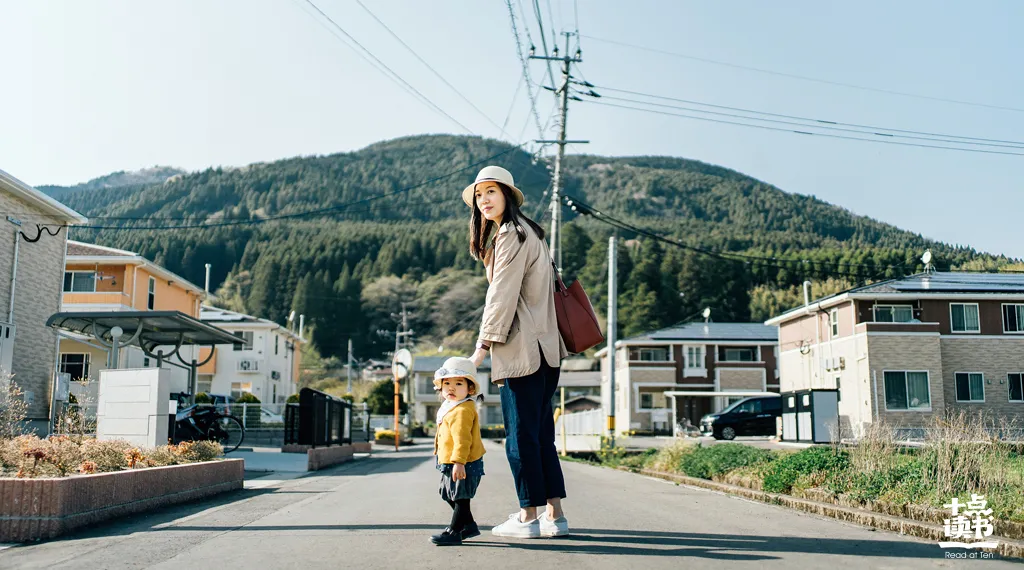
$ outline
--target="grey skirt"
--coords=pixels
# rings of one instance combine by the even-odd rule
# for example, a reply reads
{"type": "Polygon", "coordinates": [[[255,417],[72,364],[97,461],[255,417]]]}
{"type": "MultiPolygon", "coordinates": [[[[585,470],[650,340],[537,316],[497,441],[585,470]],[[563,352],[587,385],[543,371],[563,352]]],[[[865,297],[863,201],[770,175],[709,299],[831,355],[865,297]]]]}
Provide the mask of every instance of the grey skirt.
{"type": "Polygon", "coordinates": [[[439,493],[444,501],[454,501],[474,498],[476,492],[484,473],[483,460],[480,459],[466,464],[466,478],[458,481],[452,479],[453,464],[438,464],[437,468],[441,473],[439,488],[439,493]]]}

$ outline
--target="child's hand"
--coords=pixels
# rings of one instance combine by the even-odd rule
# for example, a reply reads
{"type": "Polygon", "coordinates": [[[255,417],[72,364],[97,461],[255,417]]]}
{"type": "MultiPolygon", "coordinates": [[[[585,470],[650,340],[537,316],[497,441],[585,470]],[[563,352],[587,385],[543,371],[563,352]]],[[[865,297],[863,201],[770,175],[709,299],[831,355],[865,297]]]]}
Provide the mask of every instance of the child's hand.
{"type": "Polygon", "coordinates": [[[454,481],[464,480],[467,476],[466,474],[465,465],[460,463],[455,463],[453,468],[452,477],[454,481]]]}

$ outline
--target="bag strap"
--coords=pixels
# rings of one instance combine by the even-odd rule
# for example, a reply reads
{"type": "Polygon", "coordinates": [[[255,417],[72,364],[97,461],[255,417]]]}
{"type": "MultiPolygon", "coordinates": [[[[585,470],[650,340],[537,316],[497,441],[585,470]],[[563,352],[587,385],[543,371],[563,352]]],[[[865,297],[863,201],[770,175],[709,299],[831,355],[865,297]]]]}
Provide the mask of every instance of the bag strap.
{"type": "Polygon", "coordinates": [[[553,270],[555,279],[554,280],[557,285],[556,288],[556,292],[565,292],[566,288],[556,265],[553,259],[551,263],[553,270]]]}

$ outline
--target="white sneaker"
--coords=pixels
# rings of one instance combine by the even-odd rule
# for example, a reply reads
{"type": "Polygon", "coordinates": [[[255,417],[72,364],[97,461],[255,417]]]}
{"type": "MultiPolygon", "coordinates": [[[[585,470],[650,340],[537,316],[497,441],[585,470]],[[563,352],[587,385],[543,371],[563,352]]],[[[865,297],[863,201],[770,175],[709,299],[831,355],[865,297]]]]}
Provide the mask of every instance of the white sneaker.
{"type": "Polygon", "coordinates": [[[510,515],[506,521],[492,528],[492,535],[499,537],[520,538],[539,538],[541,534],[539,519],[535,519],[525,523],[519,521],[519,512],[517,512],[510,515]]]}
{"type": "Polygon", "coordinates": [[[569,528],[567,520],[564,516],[552,520],[547,517],[546,513],[539,516],[540,524],[540,532],[543,537],[557,537],[569,535],[569,528]]]}

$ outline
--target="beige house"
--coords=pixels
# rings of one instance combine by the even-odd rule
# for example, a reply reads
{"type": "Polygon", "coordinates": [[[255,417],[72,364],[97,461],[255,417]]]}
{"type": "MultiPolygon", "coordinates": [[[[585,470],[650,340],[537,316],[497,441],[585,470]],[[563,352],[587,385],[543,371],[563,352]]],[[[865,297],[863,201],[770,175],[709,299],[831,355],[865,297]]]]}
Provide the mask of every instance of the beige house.
{"type": "Polygon", "coordinates": [[[883,421],[900,427],[908,435],[919,435],[935,416],[950,411],[982,412],[990,417],[1024,421],[1024,276],[1005,274],[951,273],[929,272],[857,288],[815,301],[771,319],[766,324],[779,327],[779,363],[782,392],[812,388],[838,388],[841,437],[858,438],[869,423],[883,421]]]}
{"type": "Polygon", "coordinates": [[[0,240],[0,298],[5,299],[6,310],[0,320],[0,367],[5,375],[11,373],[29,403],[29,420],[39,433],[47,433],[57,364],[58,340],[57,333],[46,325],[47,319],[60,309],[68,226],[86,223],[86,218],[55,200],[8,174],[0,170],[0,210],[4,217],[0,240]]]}
{"type": "MultiPolygon", "coordinates": [[[[616,342],[615,428],[618,432],[635,431],[660,434],[672,433],[674,424],[685,420],[696,426],[703,415],[717,411],[745,397],[779,391],[776,355],[778,332],[775,328],[758,323],[692,323],[660,330],[616,342]]],[[[604,348],[595,355],[601,359],[601,400],[603,410],[611,407],[608,349],[604,348]]]]}

